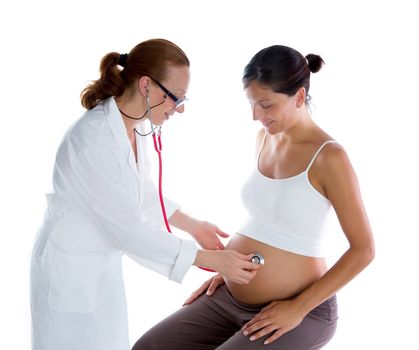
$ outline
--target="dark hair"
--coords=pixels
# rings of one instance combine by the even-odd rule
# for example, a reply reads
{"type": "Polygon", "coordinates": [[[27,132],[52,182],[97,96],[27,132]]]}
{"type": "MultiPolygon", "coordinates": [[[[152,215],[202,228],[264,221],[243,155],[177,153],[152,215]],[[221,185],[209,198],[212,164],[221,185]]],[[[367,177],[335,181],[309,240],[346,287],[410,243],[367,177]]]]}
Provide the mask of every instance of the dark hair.
{"type": "Polygon", "coordinates": [[[94,81],[85,88],[81,93],[81,104],[87,109],[93,109],[98,103],[98,102],[111,96],[119,96],[123,94],[126,88],[133,84],[140,77],[146,75],[160,81],[167,79],[167,69],[168,65],[181,66],[188,66],[189,68],[190,63],[185,53],[176,44],[164,39],[152,39],[143,42],[134,47],[127,56],[114,52],[109,53],[102,58],[100,65],[100,78],[94,81]],[[123,69],[119,68],[119,65],[124,65],[123,69]]]}
{"type": "Polygon", "coordinates": [[[275,45],[263,49],[256,54],[245,67],[242,80],[245,88],[254,80],[261,84],[272,89],[274,92],[286,94],[290,96],[294,95],[301,87],[305,88],[307,97],[306,102],[311,98],[308,94],[310,83],[310,72],[315,73],[319,71],[324,63],[323,59],[319,56],[314,54],[309,54],[305,57],[296,50],[286,46],[279,45],[275,45]]]}

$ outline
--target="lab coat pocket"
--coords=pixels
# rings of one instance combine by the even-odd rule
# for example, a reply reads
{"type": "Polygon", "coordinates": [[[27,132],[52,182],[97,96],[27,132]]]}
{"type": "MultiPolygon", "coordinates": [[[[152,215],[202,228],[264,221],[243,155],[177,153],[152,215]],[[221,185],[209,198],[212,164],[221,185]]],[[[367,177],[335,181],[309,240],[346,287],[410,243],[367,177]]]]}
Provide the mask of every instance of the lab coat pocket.
{"type": "Polygon", "coordinates": [[[99,278],[102,270],[103,262],[100,256],[77,256],[60,253],[56,253],[54,257],[52,272],[48,296],[48,300],[50,305],[54,310],[62,312],[83,313],[89,313],[95,310],[96,306],[99,278]]]}

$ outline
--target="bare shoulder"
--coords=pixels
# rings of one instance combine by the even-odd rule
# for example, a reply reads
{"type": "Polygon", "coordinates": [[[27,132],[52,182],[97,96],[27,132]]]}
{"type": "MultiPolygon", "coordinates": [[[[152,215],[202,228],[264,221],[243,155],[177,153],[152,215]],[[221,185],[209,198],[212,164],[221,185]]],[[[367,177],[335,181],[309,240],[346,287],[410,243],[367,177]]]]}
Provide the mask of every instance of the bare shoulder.
{"type": "Polygon", "coordinates": [[[346,151],[342,145],[336,142],[332,142],[327,144],[319,154],[317,162],[320,168],[334,168],[339,167],[349,162],[349,158],[346,151]]]}
{"type": "Polygon", "coordinates": [[[319,154],[316,161],[316,166],[319,176],[322,180],[323,184],[340,181],[345,182],[357,179],[356,178],[356,174],[352,166],[348,155],[346,151],[343,146],[336,142],[334,142],[326,145],[322,151],[319,154]]]}

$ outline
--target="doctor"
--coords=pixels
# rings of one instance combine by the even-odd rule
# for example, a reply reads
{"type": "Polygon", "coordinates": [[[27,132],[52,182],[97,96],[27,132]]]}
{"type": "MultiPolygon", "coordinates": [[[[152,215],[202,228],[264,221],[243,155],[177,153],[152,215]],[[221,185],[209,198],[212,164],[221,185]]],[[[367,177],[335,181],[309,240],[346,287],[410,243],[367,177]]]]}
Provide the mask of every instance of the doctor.
{"type": "Polygon", "coordinates": [[[249,261],[251,257],[231,250],[225,250],[218,237],[228,236],[211,223],[196,220],[179,210],[179,205],[165,199],[167,217],[172,225],[191,234],[205,250],[199,249],[193,241],[180,239],[164,230],[159,194],[149,175],[150,168],[146,152],[146,136],[176,112],[182,113],[189,80],[189,60],[181,49],[167,40],[155,39],[140,43],[128,54],[108,53],[102,60],[100,66],[101,77],[85,88],[81,95],[81,103],[88,110],[66,133],[57,153],[53,177],[54,192],[47,195],[48,204],[43,223],[37,234],[32,255],[31,278],[32,348],[36,350],[129,350],[126,304],[120,257],[125,253],[140,264],[180,283],[191,265],[203,266],[219,272],[227,278],[241,284],[246,284],[254,277],[259,266],[249,261]]]}

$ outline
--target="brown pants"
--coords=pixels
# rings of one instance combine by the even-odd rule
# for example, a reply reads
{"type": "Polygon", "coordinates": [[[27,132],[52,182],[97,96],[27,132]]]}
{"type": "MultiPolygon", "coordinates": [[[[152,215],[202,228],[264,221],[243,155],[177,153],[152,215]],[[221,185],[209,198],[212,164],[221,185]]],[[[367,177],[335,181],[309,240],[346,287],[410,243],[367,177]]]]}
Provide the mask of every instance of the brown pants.
{"type": "Polygon", "coordinates": [[[190,305],[185,306],[159,323],[143,335],[134,345],[133,350],[236,350],[268,349],[277,350],[316,350],[324,346],[332,337],[336,329],[337,319],[337,308],[336,297],[331,298],[312,310],[296,328],[286,333],[269,345],[264,345],[263,342],[268,336],[263,337],[255,341],[250,341],[248,336],[243,335],[241,327],[255,316],[265,305],[247,305],[238,301],[232,296],[227,287],[224,285],[217,288],[213,296],[202,295],[190,305]]]}

